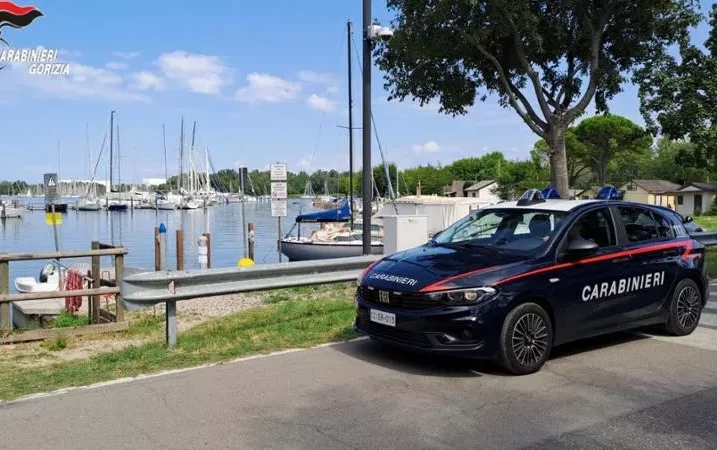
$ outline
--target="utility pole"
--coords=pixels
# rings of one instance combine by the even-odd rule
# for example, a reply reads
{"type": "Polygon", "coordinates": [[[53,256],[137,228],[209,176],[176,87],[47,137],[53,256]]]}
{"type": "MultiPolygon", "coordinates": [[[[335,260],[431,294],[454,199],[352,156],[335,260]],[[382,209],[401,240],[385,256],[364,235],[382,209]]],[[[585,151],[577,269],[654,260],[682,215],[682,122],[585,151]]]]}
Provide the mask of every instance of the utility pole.
{"type": "Polygon", "coordinates": [[[114,118],[115,110],[111,111],[110,126],[110,171],[109,188],[109,192],[113,192],[112,185],[113,187],[113,144],[114,122],[114,118]]]}
{"type": "Polygon", "coordinates": [[[371,218],[372,210],[371,206],[372,196],[371,137],[371,42],[369,34],[369,28],[372,24],[371,13],[371,0],[363,0],[363,20],[362,35],[363,59],[362,126],[362,195],[363,199],[362,224],[363,254],[367,255],[371,254],[371,218]]]}
{"type": "Polygon", "coordinates": [[[353,174],[354,170],[353,165],[354,160],[353,155],[353,118],[352,73],[352,49],[351,45],[352,35],[352,24],[350,20],[347,23],[348,60],[348,98],[349,120],[349,190],[350,222],[351,230],[353,230],[354,224],[354,197],[353,174]]]}

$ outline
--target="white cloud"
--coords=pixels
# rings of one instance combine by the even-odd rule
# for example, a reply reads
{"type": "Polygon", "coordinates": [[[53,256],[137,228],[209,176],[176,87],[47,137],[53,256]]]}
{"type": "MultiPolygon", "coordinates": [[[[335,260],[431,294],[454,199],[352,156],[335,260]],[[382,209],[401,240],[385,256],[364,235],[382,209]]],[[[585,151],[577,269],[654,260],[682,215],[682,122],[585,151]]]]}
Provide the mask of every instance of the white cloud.
{"type": "Polygon", "coordinates": [[[231,69],[223,63],[221,57],[201,54],[194,54],[182,51],[175,51],[160,55],[158,63],[164,75],[181,86],[193,92],[208,94],[217,94],[223,87],[232,83],[231,69]]]}
{"type": "Polygon", "coordinates": [[[133,59],[139,56],[139,52],[133,51],[129,52],[115,51],[117,52],[113,52],[113,55],[119,58],[126,59],[133,59]]]}
{"type": "Polygon", "coordinates": [[[65,58],[76,58],[82,56],[83,54],[81,51],[65,49],[59,49],[59,53],[60,59],[65,58]]]}
{"type": "MultiPolygon", "coordinates": [[[[75,63],[68,63],[70,75],[66,76],[40,76],[28,74],[27,64],[15,64],[5,69],[10,71],[10,78],[3,81],[3,88],[7,88],[11,92],[20,92],[19,86],[31,88],[33,94],[48,97],[71,99],[97,99],[118,102],[145,102],[151,100],[145,95],[129,91],[122,76],[108,69],[75,63]]],[[[27,95],[27,89],[23,91],[27,95]]]]}
{"type": "Polygon", "coordinates": [[[333,85],[328,87],[327,86],[326,93],[329,94],[336,94],[339,90],[338,86],[333,85]]]}
{"type": "Polygon", "coordinates": [[[121,62],[109,62],[104,66],[108,69],[118,71],[125,70],[129,67],[127,63],[121,62]]]}
{"type": "Polygon", "coordinates": [[[132,81],[131,88],[139,90],[151,90],[153,89],[159,91],[164,90],[166,86],[165,80],[152,72],[142,71],[141,72],[133,73],[128,76],[132,81]]]}
{"type": "Polygon", "coordinates": [[[315,94],[311,94],[307,99],[308,104],[312,109],[316,109],[322,111],[328,112],[336,110],[336,102],[325,97],[320,96],[315,94]]]}
{"type": "Polygon", "coordinates": [[[247,76],[248,85],[237,90],[235,94],[237,100],[247,103],[267,102],[272,103],[279,103],[289,101],[295,99],[302,89],[300,83],[289,81],[272,75],[260,73],[252,73],[247,76]]]}
{"type": "Polygon", "coordinates": [[[312,84],[324,84],[331,85],[335,83],[333,75],[328,73],[322,73],[311,71],[301,71],[298,73],[298,77],[301,81],[312,84]]]}
{"type": "Polygon", "coordinates": [[[413,145],[411,148],[414,154],[427,153],[433,153],[440,152],[441,148],[436,141],[431,140],[423,144],[417,145],[413,145]]]}

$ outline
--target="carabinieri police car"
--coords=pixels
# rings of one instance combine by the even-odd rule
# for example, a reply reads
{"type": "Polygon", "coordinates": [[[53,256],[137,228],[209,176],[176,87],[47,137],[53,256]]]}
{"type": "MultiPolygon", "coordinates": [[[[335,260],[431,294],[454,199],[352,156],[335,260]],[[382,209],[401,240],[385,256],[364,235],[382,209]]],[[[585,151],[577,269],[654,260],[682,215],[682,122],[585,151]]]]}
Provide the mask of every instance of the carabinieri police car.
{"type": "Polygon", "coordinates": [[[372,264],[360,277],[356,295],[357,311],[355,328],[375,339],[415,349],[473,357],[497,359],[508,372],[521,375],[538,371],[548,358],[553,346],[586,337],[643,326],[661,324],[672,335],[687,335],[697,327],[707,296],[708,285],[703,245],[691,238],[678,216],[663,208],[617,200],[608,191],[607,200],[573,200],[547,199],[539,190],[529,190],[516,202],[501,203],[477,210],[436,235],[425,245],[385,257],[372,264]]]}

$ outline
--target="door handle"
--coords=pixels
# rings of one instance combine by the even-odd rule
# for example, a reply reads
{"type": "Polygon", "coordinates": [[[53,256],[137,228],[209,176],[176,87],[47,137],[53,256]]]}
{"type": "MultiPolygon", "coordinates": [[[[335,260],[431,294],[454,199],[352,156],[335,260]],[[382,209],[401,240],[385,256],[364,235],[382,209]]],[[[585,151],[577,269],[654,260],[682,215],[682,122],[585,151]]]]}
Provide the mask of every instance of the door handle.
{"type": "Polygon", "coordinates": [[[629,256],[625,256],[627,257],[623,257],[610,260],[614,263],[628,262],[631,258],[629,256]]]}

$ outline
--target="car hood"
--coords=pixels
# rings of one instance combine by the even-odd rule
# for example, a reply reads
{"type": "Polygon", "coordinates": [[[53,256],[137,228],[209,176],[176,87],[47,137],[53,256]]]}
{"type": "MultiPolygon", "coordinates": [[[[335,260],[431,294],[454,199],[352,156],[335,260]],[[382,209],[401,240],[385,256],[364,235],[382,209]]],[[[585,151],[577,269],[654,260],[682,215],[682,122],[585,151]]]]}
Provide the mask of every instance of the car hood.
{"type": "Polygon", "coordinates": [[[524,261],[527,257],[518,255],[508,255],[487,249],[461,246],[454,246],[425,245],[423,246],[393,254],[382,259],[365,274],[362,280],[362,285],[383,289],[404,292],[416,292],[429,286],[459,278],[469,283],[478,282],[481,273],[503,268],[524,261]]]}

